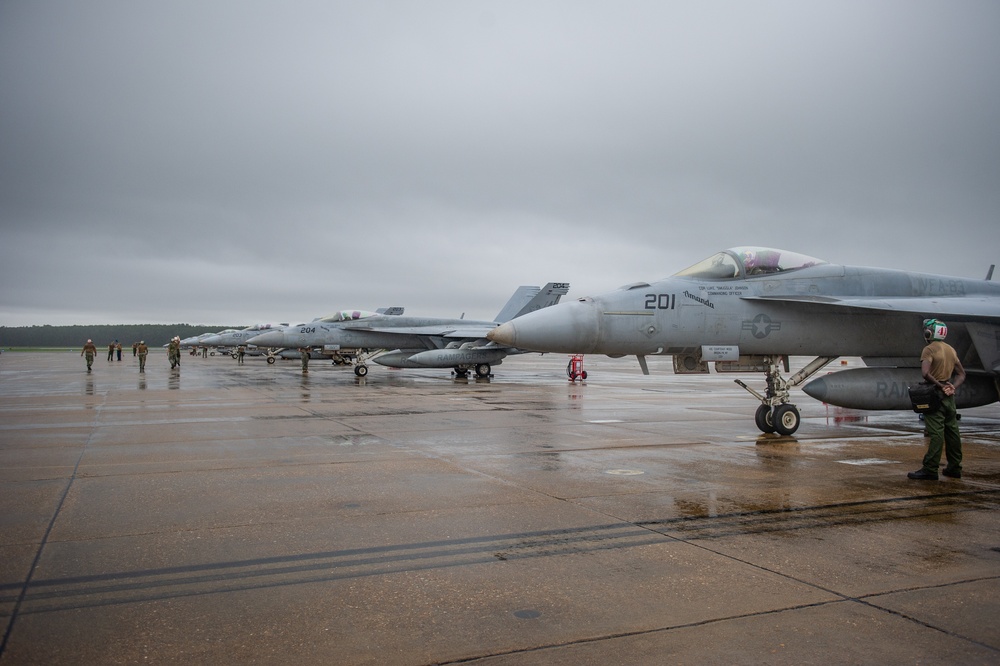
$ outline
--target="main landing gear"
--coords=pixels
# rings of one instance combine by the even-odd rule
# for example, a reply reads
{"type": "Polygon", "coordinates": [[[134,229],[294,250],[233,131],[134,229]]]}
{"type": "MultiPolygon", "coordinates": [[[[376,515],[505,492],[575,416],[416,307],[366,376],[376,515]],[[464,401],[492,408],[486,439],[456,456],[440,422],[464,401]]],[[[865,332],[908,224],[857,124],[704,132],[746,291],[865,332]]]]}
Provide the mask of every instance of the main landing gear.
{"type": "Polygon", "coordinates": [[[787,436],[792,435],[800,426],[800,415],[795,405],[790,403],[790,390],[802,383],[837,357],[818,357],[786,380],[781,375],[781,367],[779,363],[784,362],[785,371],[788,371],[787,358],[768,356],[764,356],[767,389],[764,396],[738,379],[734,381],[760,400],[761,404],[757,409],[755,415],[755,424],[764,433],[776,433],[787,436]]]}
{"type": "MultiPolygon", "coordinates": [[[[491,377],[491,365],[487,363],[480,363],[470,367],[475,371],[477,379],[485,379],[491,377]]],[[[460,378],[464,377],[468,377],[470,366],[455,366],[453,370],[456,377],[460,378]]]]}

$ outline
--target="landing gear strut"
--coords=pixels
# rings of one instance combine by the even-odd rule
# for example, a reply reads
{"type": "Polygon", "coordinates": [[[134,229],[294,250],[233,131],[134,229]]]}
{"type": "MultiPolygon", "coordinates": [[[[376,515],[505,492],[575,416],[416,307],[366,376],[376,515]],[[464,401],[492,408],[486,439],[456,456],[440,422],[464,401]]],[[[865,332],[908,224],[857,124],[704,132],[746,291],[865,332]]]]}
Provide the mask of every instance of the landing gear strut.
{"type": "MultiPolygon", "coordinates": [[[[764,433],[776,433],[787,436],[792,435],[800,426],[800,415],[795,405],[789,402],[791,389],[802,383],[837,357],[817,357],[787,380],[781,376],[780,357],[764,356],[767,389],[763,395],[748,386],[740,380],[734,381],[760,400],[761,404],[757,409],[755,415],[755,424],[764,433]]],[[[787,372],[787,360],[785,364],[787,372]]]]}

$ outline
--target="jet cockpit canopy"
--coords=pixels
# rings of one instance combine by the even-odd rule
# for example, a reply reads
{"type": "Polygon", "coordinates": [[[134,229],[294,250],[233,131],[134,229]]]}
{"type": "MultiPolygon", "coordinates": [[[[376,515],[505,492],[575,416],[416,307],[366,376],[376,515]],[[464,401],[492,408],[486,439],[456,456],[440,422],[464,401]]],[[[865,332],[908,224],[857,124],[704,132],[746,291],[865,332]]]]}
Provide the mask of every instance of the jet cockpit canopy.
{"type": "Polygon", "coordinates": [[[720,252],[677,273],[675,276],[717,280],[739,279],[785,272],[828,263],[822,260],[799,253],[776,249],[759,247],[736,247],[720,252]]]}
{"type": "Polygon", "coordinates": [[[377,313],[366,311],[357,311],[359,310],[350,311],[344,310],[321,318],[320,321],[332,323],[357,320],[377,316],[377,313]]]}

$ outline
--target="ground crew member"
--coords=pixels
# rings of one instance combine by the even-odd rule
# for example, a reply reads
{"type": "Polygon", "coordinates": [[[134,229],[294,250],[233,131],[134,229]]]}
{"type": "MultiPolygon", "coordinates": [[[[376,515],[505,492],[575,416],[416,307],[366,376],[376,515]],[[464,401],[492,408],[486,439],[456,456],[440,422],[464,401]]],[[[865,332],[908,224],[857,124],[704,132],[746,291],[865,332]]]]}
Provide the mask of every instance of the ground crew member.
{"type": "Polygon", "coordinates": [[[113,342],[109,344],[108,351],[108,355],[107,360],[112,362],[114,353],[115,347],[115,342],[113,342]]]}
{"type": "Polygon", "coordinates": [[[237,349],[237,356],[238,364],[244,364],[245,347],[243,345],[239,345],[237,349]]]}
{"type": "Polygon", "coordinates": [[[962,450],[954,397],[957,389],[965,381],[966,373],[953,347],[946,343],[947,327],[945,323],[936,319],[924,320],[924,338],[928,342],[921,355],[921,369],[925,382],[934,384],[943,395],[940,408],[924,414],[924,421],[929,437],[929,445],[920,470],[908,473],[908,478],[920,480],[937,480],[941,456],[943,448],[948,462],[942,474],[952,478],[962,478],[962,450]]]}
{"type": "Polygon", "coordinates": [[[148,352],[148,348],[144,341],[140,341],[137,346],[136,349],[139,360],[139,372],[144,373],[145,364],[148,352]]]}
{"type": "Polygon", "coordinates": [[[117,361],[121,362],[122,358],[122,346],[120,342],[116,341],[116,347],[117,361]]]}
{"type": "Polygon", "coordinates": [[[133,356],[136,357],[137,355],[137,349],[138,343],[133,342],[132,347],[133,352],[133,356]]]}
{"type": "Polygon", "coordinates": [[[302,371],[303,374],[308,374],[308,365],[310,354],[310,347],[302,347],[298,349],[301,353],[302,371]]]}
{"type": "Polygon", "coordinates": [[[207,358],[208,356],[208,347],[203,345],[202,350],[202,358],[207,358]]]}
{"type": "Polygon", "coordinates": [[[81,352],[81,356],[86,356],[87,372],[91,372],[93,362],[95,358],[97,350],[91,339],[88,339],[81,352]]]}
{"type": "Polygon", "coordinates": [[[172,369],[180,367],[180,338],[176,336],[171,339],[168,345],[168,355],[172,369]]]}

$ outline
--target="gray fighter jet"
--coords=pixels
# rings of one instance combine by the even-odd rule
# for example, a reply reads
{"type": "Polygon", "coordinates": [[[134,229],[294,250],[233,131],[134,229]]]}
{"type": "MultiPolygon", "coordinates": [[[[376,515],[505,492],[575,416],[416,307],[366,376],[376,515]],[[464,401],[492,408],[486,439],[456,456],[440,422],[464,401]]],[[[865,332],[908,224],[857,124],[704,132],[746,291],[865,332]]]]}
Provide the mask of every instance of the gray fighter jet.
{"type": "Polygon", "coordinates": [[[354,370],[359,377],[368,374],[367,360],[397,368],[454,368],[459,375],[467,375],[472,368],[478,377],[489,377],[493,365],[499,365],[507,355],[523,352],[510,346],[488,341],[485,336],[499,324],[521,315],[554,305],[568,292],[569,285],[565,283],[549,283],[543,287],[523,286],[518,289],[493,321],[474,321],[462,319],[383,315],[364,311],[341,311],[306,324],[275,329],[252,338],[248,342],[259,347],[297,348],[302,347],[321,348],[325,351],[344,349],[359,349],[367,352],[359,357],[354,370]]]}
{"type": "Polygon", "coordinates": [[[290,324],[286,323],[260,323],[241,330],[227,329],[207,338],[202,339],[199,344],[212,347],[228,347],[248,344],[249,340],[265,331],[275,328],[288,326],[290,324]]]}
{"type": "Polygon", "coordinates": [[[631,284],[605,295],[577,299],[503,324],[487,336],[496,343],[539,352],[600,353],[615,357],[635,354],[647,375],[646,355],[672,355],[675,373],[707,373],[711,361],[719,372],[765,372],[766,388],[761,393],[736,380],[761,402],[754,420],[762,432],[794,433],[800,424],[799,412],[790,401],[790,391],[839,356],[861,356],[868,367],[834,373],[806,384],[805,393],[830,404],[861,409],[909,409],[907,387],[921,381],[919,356],[923,347],[922,320],[933,316],[949,324],[948,342],[956,349],[969,375],[956,396],[958,408],[997,402],[1000,373],[1000,284],[986,281],[877,268],[838,265],[793,252],[765,248],[741,247],[722,251],[660,282],[631,284]],[[789,355],[817,357],[787,380],[789,355]]]}
{"type": "MultiPolygon", "coordinates": [[[[349,365],[357,361],[359,357],[364,358],[366,353],[364,349],[347,348],[336,345],[325,345],[321,347],[311,346],[309,354],[311,359],[331,359],[335,365],[349,365]]],[[[253,349],[266,349],[266,359],[268,364],[273,364],[277,358],[292,359],[301,359],[300,347],[291,348],[259,347],[253,345],[253,349]]],[[[296,334],[292,336],[302,340],[304,335],[297,332],[317,326],[315,322],[323,321],[327,318],[320,317],[308,322],[293,324],[281,327],[296,334]]],[[[404,314],[405,308],[401,306],[393,306],[376,310],[374,314],[381,315],[392,315],[396,316],[404,314]]],[[[331,317],[341,317],[343,313],[337,313],[331,317]]]]}

